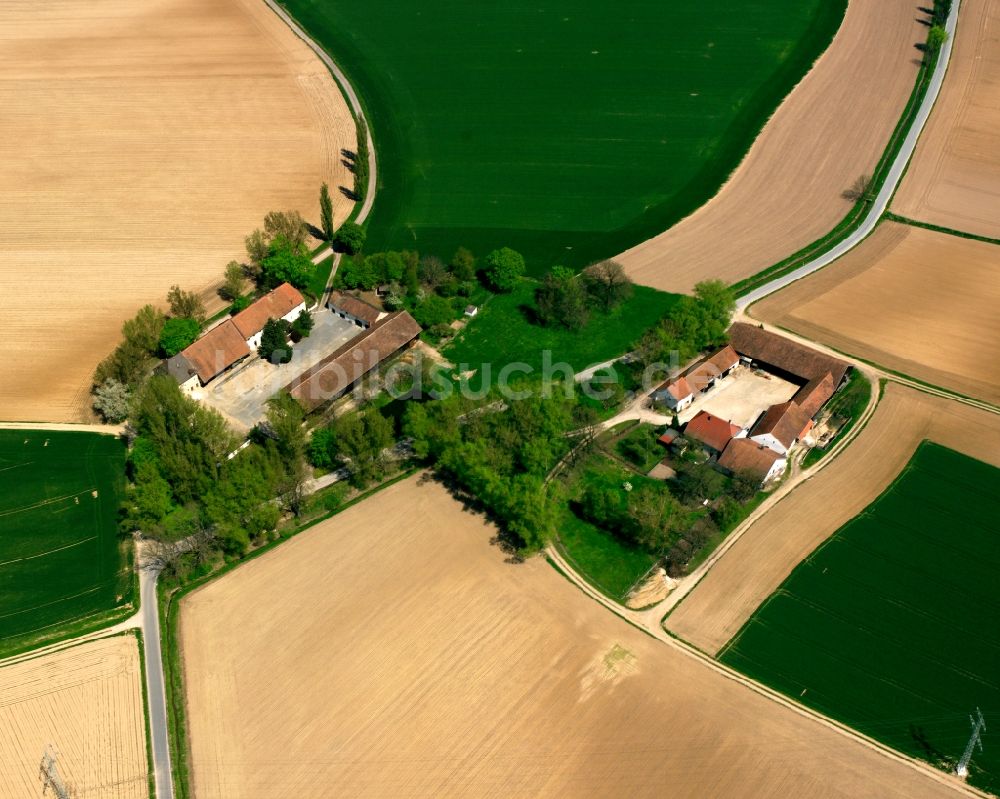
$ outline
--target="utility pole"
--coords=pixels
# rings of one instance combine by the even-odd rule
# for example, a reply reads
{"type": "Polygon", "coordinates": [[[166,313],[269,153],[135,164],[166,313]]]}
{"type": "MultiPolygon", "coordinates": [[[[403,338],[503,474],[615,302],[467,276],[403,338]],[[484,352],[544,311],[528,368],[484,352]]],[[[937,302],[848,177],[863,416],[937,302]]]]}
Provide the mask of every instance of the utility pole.
{"type": "Polygon", "coordinates": [[[964,779],[968,776],[968,767],[972,757],[975,747],[978,745],[980,752],[983,748],[981,738],[981,734],[986,728],[985,721],[979,708],[977,706],[976,711],[976,719],[970,716],[969,719],[973,729],[963,754],[955,770],[956,775],[964,779]]]}
{"type": "Polygon", "coordinates": [[[56,756],[54,748],[50,743],[46,748],[43,754],[40,766],[40,777],[43,782],[43,797],[47,792],[51,786],[57,799],[71,799],[71,794],[59,774],[56,765],[56,756]]]}

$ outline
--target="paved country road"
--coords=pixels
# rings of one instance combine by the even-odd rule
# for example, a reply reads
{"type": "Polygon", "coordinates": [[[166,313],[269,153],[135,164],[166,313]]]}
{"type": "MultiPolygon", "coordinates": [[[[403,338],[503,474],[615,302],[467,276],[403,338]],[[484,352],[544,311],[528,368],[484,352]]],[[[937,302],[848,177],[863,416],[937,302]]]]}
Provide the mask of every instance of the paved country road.
{"type": "Polygon", "coordinates": [[[145,654],[144,660],[149,712],[150,741],[152,752],[156,795],[158,799],[172,799],[174,795],[166,713],[166,701],[156,585],[159,570],[147,567],[140,570],[140,624],[143,634],[145,654]]]}
{"type": "Polygon", "coordinates": [[[950,59],[957,23],[960,0],[955,0],[945,26],[948,33],[926,93],[900,149],[890,168],[889,173],[871,208],[858,229],[832,248],[803,266],[748,293],[737,300],[738,309],[743,310],[753,303],[828,265],[855,247],[871,233],[888,207],[915,149],[916,144],[939,94],[950,59]]]}

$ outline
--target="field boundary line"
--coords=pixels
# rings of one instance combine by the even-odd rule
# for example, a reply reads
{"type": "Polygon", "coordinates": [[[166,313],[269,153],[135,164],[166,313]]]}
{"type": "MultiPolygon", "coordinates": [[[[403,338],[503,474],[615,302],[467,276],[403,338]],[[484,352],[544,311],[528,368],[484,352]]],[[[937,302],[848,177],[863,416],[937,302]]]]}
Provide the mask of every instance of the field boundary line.
{"type": "MultiPolygon", "coordinates": [[[[373,207],[377,189],[378,177],[376,151],[372,130],[364,111],[360,98],[347,76],[330,55],[321,45],[309,36],[305,29],[278,0],[263,0],[266,4],[292,31],[301,40],[310,48],[330,72],[349,105],[356,122],[365,121],[367,134],[369,179],[367,187],[360,208],[356,206],[346,221],[353,221],[360,226],[365,222],[373,207]]],[[[328,279],[322,295],[319,299],[320,308],[326,303],[332,290],[333,282],[342,258],[342,253],[335,252],[329,243],[312,254],[312,262],[316,264],[332,254],[333,261],[328,279]]]]}
{"type": "Polygon", "coordinates": [[[594,589],[573,570],[552,547],[546,547],[542,552],[553,561],[552,565],[579,589],[627,623],[639,628],[660,642],[697,661],[724,677],[738,683],[762,696],[863,745],[889,759],[901,763],[941,784],[967,796],[994,799],[991,795],[956,780],[946,773],[924,762],[905,755],[832,718],[800,704],[764,685],[719,662],[690,644],[662,629],[650,629],[637,614],[616,605],[594,589]]]}
{"type": "MultiPolygon", "coordinates": [[[[742,294],[737,300],[737,309],[744,310],[757,301],[829,265],[854,248],[872,232],[884,216],[914,153],[917,143],[940,93],[950,60],[961,0],[955,0],[944,26],[948,35],[937,56],[924,95],[899,148],[891,163],[883,183],[858,226],[833,242],[818,255],[799,267],[785,273],[778,269],[774,278],[742,294]]],[[[771,266],[763,275],[776,268],[771,266]]],[[[753,276],[741,282],[753,281],[753,276]]]]}

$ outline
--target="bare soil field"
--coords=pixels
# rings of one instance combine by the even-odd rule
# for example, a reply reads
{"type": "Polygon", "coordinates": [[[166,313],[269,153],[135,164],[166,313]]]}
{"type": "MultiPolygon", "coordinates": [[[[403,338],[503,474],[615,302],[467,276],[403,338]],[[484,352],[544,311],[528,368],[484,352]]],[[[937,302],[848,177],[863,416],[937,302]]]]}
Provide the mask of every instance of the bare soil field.
{"type": "Polygon", "coordinates": [[[336,187],[353,183],[339,151],[356,141],[350,112],[332,78],[311,51],[259,0],[160,0],[154,3],[118,0],[84,3],[7,0],[0,4],[0,157],[0,276],[6,377],[0,383],[0,420],[77,421],[89,415],[87,392],[93,367],[115,346],[121,322],[147,302],[162,303],[171,284],[212,295],[228,260],[241,256],[243,239],[269,210],[295,208],[317,224],[319,183],[330,182],[337,219],[344,219],[351,205],[336,187]]]}
{"type": "Polygon", "coordinates": [[[993,354],[1000,337],[1000,280],[1000,246],[895,223],[885,222],[866,240],[834,264],[753,305],[750,312],[755,317],[898,372],[1000,405],[1000,365],[993,354]]]}
{"type": "Polygon", "coordinates": [[[617,257],[636,282],[667,291],[687,292],[700,280],[719,278],[731,283],[758,273],[829,232],[847,213],[851,204],[841,196],[861,174],[871,174],[888,142],[915,84],[920,55],[913,45],[926,39],[926,28],[918,22],[918,4],[905,0],[850,0],[844,22],[829,48],[774,114],[737,170],[709,203],[667,231],[632,248],[617,257]]]}
{"type": "Polygon", "coordinates": [[[924,438],[1000,467],[1000,416],[896,384],[889,383],[873,417],[855,441],[814,477],[801,484],[750,527],[666,620],[667,629],[713,655],[733,637],[759,606],[776,589],[798,563],[850,519],[870,504],[901,471],[924,438]]]}
{"type": "Polygon", "coordinates": [[[75,799],[142,799],[148,796],[148,772],[139,651],[135,635],[121,635],[102,639],[0,668],[0,794],[7,799],[36,799],[43,794],[38,769],[47,746],[55,747],[57,771],[75,799]]]}
{"type": "Polygon", "coordinates": [[[920,139],[904,180],[892,203],[892,210],[902,215],[943,226],[1000,239],[1000,45],[1000,3],[990,0],[963,0],[951,59],[941,93],[920,139]]]}
{"type": "Polygon", "coordinates": [[[700,661],[638,631],[589,599],[539,558],[514,566],[489,541],[496,530],[456,501],[439,485],[410,478],[196,591],[183,601],[180,632],[185,662],[194,793],[199,798],[268,799],[305,796],[318,786],[329,796],[622,797],[849,797],[922,797],[955,795],[951,788],[737,683],[700,661]]]}

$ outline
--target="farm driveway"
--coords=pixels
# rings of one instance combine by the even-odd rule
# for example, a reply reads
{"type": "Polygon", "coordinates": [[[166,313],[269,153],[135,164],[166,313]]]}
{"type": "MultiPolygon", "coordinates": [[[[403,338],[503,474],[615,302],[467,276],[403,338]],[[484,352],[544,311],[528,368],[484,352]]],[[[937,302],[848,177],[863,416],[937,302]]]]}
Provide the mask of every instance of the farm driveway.
{"type": "Polygon", "coordinates": [[[239,371],[194,396],[222,413],[232,422],[243,429],[249,430],[263,417],[267,400],[286,386],[299,375],[314,365],[343,344],[362,332],[361,328],[339,317],[324,307],[312,313],[315,323],[311,336],[292,346],[293,356],[290,363],[278,366],[257,358],[239,371]]]}

